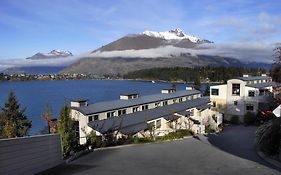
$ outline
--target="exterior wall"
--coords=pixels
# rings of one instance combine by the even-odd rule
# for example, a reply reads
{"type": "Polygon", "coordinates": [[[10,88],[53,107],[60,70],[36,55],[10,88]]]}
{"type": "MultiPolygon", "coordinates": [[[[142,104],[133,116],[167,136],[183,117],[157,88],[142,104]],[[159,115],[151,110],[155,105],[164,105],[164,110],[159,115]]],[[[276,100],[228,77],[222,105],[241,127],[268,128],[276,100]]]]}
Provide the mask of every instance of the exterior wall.
{"type": "MultiPolygon", "coordinates": [[[[86,143],[86,134],[87,134],[94,130],[88,126],[88,120],[89,116],[99,115],[99,120],[102,120],[107,119],[107,113],[110,112],[114,112],[116,117],[117,115],[118,117],[118,110],[121,110],[126,109],[126,114],[134,113],[133,112],[133,108],[135,107],[139,107],[139,111],[142,111],[142,106],[144,105],[148,105],[148,109],[152,109],[156,108],[155,103],[157,102],[151,102],[153,103],[143,104],[142,104],[138,106],[134,106],[126,108],[122,108],[104,112],[88,115],[86,116],[81,113],[78,111],[73,109],[71,110],[71,114],[72,118],[79,122],[79,130],[80,144],[82,144],[86,143]]],[[[170,105],[176,103],[178,103],[180,98],[182,98],[182,101],[185,101],[198,98],[201,97],[201,94],[196,94],[194,95],[179,97],[173,99],[165,100],[164,101],[167,101],[169,106],[170,105]],[[175,103],[174,100],[174,99],[175,99],[175,103]]],[[[159,107],[163,106],[163,101],[158,101],[160,103],[159,107]]],[[[99,131],[95,133],[98,135],[100,135],[99,131]]]]}
{"type": "Polygon", "coordinates": [[[0,174],[4,175],[11,174],[35,174],[63,163],[61,153],[61,141],[59,135],[44,135],[40,136],[26,137],[21,138],[7,139],[0,139],[0,174]]]}

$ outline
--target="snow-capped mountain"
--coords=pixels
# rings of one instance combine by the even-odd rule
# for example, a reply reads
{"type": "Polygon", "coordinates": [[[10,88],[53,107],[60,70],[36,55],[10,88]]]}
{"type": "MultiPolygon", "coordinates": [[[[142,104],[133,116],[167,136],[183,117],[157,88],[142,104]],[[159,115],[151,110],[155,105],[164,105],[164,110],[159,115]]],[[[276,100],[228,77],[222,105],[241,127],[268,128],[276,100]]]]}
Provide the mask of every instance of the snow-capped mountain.
{"type": "Polygon", "coordinates": [[[146,49],[159,48],[168,46],[172,46],[178,48],[193,48],[201,44],[208,43],[213,43],[210,41],[206,40],[190,35],[185,34],[182,29],[174,29],[169,31],[163,32],[147,31],[141,32],[143,33],[133,34],[127,35],[100,48],[94,51],[93,52],[93,53],[98,52],[119,51],[130,50],[141,50],[146,49]]]}
{"type": "Polygon", "coordinates": [[[185,34],[181,29],[178,28],[173,30],[163,32],[147,31],[142,32],[141,34],[153,37],[160,38],[167,40],[178,40],[187,39],[194,43],[198,43],[200,40],[200,38],[195,36],[185,34]]]}
{"type": "Polygon", "coordinates": [[[40,59],[57,58],[72,56],[74,55],[71,52],[67,51],[55,50],[53,50],[48,53],[40,53],[40,52],[35,54],[35,55],[32,56],[25,59],[31,59],[35,60],[40,59]]]}

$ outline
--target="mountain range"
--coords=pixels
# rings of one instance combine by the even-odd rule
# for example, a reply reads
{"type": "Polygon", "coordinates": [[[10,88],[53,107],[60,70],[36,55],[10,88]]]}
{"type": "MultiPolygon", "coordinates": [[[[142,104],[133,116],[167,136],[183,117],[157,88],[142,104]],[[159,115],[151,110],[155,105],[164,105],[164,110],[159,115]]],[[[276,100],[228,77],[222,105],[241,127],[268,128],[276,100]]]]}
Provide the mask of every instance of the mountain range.
{"type": "Polygon", "coordinates": [[[41,59],[56,58],[60,58],[64,57],[73,56],[73,54],[71,52],[67,51],[55,50],[53,50],[48,53],[41,53],[39,52],[34,55],[30,57],[25,58],[27,59],[36,60],[41,59]]]}
{"type": "MultiPolygon", "coordinates": [[[[196,36],[186,34],[180,29],[175,29],[162,32],[150,31],[146,31],[136,34],[129,34],[108,44],[89,52],[89,53],[78,56],[69,64],[70,59],[65,59],[64,57],[74,56],[71,52],[67,51],[53,50],[47,54],[39,53],[27,58],[29,60],[35,60],[33,61],[43,60],[62,59],[62,61],[68,60],[68,64],[64,66],[60,65],[59,69],[52,69],[60,72],[61,73],[89,73],[99,75],[111,74],[113,75],[122,74],[132,71],[157,67],[187,67],[210,66],[241,67],[258,68],[262,67],[268,69],[271,65],[267,63],[244,61],[230,56],[217,54],[210,54],[210,48],[213,48],[217,45],[213,42],[196,36]]],[[[24,69],[20,67],[15,68],[21,72],[29,73],[29,65],[27,65],[24,69]]],[[[45,72],[47,71],[48,65],[43,65],[45,72]]],[[[34,72],[34,67],[30,69],[34,72]]]]}

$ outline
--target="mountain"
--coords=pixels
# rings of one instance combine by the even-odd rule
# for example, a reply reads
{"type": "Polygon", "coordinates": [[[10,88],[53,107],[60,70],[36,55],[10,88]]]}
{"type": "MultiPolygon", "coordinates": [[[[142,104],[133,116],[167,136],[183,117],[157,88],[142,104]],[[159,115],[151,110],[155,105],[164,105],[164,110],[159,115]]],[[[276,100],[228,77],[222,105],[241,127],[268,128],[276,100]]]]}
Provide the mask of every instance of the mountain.
{"type": "Polygon", "coordinates": [[[56,74],[60,72],[61,71],[67,67],[65,66],[32,66],[28,67],[14,67],[3,70],[2,73],[9,74],[19,74],[24,73],[33,75],[40,74],[56,74]]]}
{"type": "Polygon", "coordinates": [[[53,50],[48,53],[41,53],[39,52],[34,55],[30,57],[25,58],[27,59],[36,60],[42,59],[55,58],[60,58],[64,57],[73,56],[73,54],[71,52],[67,51],[55,50],[53,50]]]}
{"type": "MultiPolygon", "coordinates": [[[[254,63],[241,61],[244,59],[237,59],[226,55],[224,51],[220,51],[215,53],[212,51],[218,51],[215,44],[211,41],[194,36],[185,34],[181,29],[174,29],[165,32],[145,31],[141,33],[127,35],[119,39],[97,49],[93,51],[87,56],[85,56],[62,71],[62,73],[91,73],[99,75],[110,74],[116,75],[138,70],[159,67],[187,67],[210,66],[241,67],[258,68],[260,67],[265,68],[269,68],[271,64],[254,62],[254,63]]],[[[248,60],[247,58],[243,60],[248,60]]]]}
{"type": "Polygon", "coordinates": [[[147,31],[137,34],[133,34],[125,36],[94,51],[92,53],[98,52],[115,51],[134,50],[138,50],[156,48],[168,46],[172,46],[182,48],[192,48],[199,44],[207,43],[211,43],[213,42],[190,35],[185,34],[181,29],[176,29],[172,30],[163,32],[147,31]]]}

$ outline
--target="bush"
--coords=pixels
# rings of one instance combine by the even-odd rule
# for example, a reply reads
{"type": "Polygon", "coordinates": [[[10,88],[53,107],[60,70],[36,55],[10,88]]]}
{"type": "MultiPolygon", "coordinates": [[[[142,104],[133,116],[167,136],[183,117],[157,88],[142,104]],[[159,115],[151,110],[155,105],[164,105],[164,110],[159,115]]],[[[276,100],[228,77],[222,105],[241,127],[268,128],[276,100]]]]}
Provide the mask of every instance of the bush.
{"type": "Polygon", "coordinates": [[[255,123],[257,120],[257,118],[255,114],[251,112],[247,112],[244,116],[244,123],[247,127],[247,125],[251,125],[255,124],[255,123]]]}
{"type": "Polygon", "coordinates": [[[86,145],[87,147],[91,147],[91,149],[103,147],[105,146],[104,142],[102,140],[101,136],[97,136],[95,132],[93,131],[90,132],[90,133],[86,135],[86,140],[87,138],[86,145]]]}
{"type": "Polygon", "coordinates": [[[171,140],[183,138],[183,137],[188,136],[194,135],[194,133],[192,131],[183,129],[179,129],[181,130],[177,130],[176,132],[173,132],[163,136],[157,137],[156,140],[164,141],[165,140],[171,140]]]}
{"type": "Polygon", "coordinates": [[[205,133],[209,133],[207,134],[215,132],[215,130],[210,128],[211,127],[207,127],[206,125],[205,129],[205,133]]]}
{"type": "Polygon", "coordinates": [[[281,119],[277,118],[272,122],[268,122],[264,124],[259,127],[258,128],[256,132],[256,138],[257,148],[262,151],[266,153],[271,155],[275,155],[278,154],[281,146],[280,144],[281,136],[280,120],[281,119]]]}
{"type": "Polygon", "coordinates": [[[230,123],[233,124],[239,124],[240,123],[239,120],[239,116],[238,116],[235,115],[231,117],[230,123]]]}

